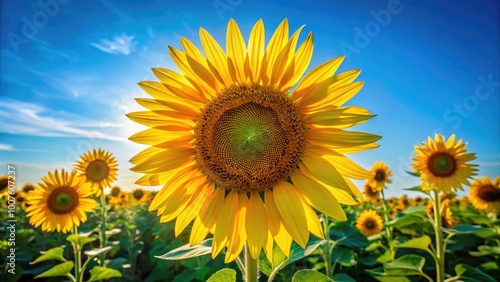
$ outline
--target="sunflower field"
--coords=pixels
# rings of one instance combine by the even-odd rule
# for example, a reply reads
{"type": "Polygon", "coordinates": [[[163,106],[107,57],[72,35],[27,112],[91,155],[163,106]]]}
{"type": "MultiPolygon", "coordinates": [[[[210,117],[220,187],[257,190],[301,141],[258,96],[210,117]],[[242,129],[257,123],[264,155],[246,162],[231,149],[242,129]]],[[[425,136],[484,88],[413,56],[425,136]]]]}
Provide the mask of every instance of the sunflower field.
{"type": "Polygon", "coordinates": [[[90,150],[74,161],[73,170],[50,170],[39,182],[15,189],[16,174],[14,165],[0,180],[2,209],[0,234],[2,256],[1,281],[202,281],[217,282],[248,281],[499,281],[500,271],[500,178],[479,177],[475,154],[468,151],[466,143],[452,135],[447,137],[437,134],[415,148],[410,174],[421,182],[417,187],[398,187],[419,196],[388,197],[385,191],[393,176],[390,165],[378,160],[367,170],[347,156],[375,148],[381,136],[349,129],[376,116],[363,107],[345,105],[364,85],[357,79],[360,69],[336,73],[345,57],[337,57],[316,66],[306,73],[313,53],[313,33],[299,43],[302,26],[289,36],[288,19],[281,22],[266,46],[262,19],[254,24],[246,44],[235,20],[228,22],[225,52],[208,31],[200,29],[201,50],[187,38],[181,37],[182,50],[169,46],[168,51],[179,71],[160,68],[152,69],[158,81],[143,81],[138,84],[151,97],[135,99],[145,110],[126,114],[130,120],[146,127],[128,139],[147,148],[131,157],[132,171],[137,173],[136,185],[161,189],[119,187],[114,185],[119,177],[118,162],[111,151],[101,148],[90,150]],[[354,180],[366,181],[358,188],[354,180]],[[458,197],[457,191],[465,191],[466,196],[458,197]]]}

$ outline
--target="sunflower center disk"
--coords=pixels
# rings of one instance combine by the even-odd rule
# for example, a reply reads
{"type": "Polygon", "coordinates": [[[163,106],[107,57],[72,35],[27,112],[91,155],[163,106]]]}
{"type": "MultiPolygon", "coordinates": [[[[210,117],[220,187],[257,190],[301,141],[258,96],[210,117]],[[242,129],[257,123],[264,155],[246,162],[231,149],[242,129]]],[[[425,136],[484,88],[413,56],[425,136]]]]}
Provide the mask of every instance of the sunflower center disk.
{"type": "Polygon", "coordinates": [[[489,185],[481,188],[478,193],[478,197],[487,202],[493,202],[499,200],[500,200],[500,190],[496,189],[493,185],[489,185]]]}
{"type": "Polygon", "coordinates": [[[384,181],[385,179],[385,172],[382,170],[377,170],[375,176],[375,180],[379,182],[384,181]]]}
{"type": "Polygon", "coordinates": [[[197,159],[203,170],[209,178],[225,188],[250,192],[256,190],[261,191],[271,188],[273,184],[285,179],[296,166],[305,145],[305,128],[302,121],[302,117],[286,94],[269,87],[258,85],[236,85],[227,88],[203,110],[197,123],[195,131],[197,159]]]}
{"type": "Polygon", "coordinates": [[[455,172],[456,168],[456,161],[453,156],[447,153],[436,153],[430,156],[428,161],[428,165],[430,172],[436,176],[441,177],[446,177],[451,175],[455,172]]]}
{"type": "Polygon", "coordinates": [[[101,160],[93,160],[88,166],[86,170],[86,175],[89,180],[96,182],[98,182],[108,177],[109,172],[109,168],[105,161],[101,160]]]}
{"type": "Polygon", "coordinates": [[[375,224],[374,222],[370,220],[371,221],[367,221],[365,225],[367,229],[373,229],[375,228],[375,224]]]}
{"type": "Polygon", "coordinates": [[[75,190],[71,188],[67,187],[61,187],[54,190],[49,196],[47,203],[48,208],[55,214],[65,214],[69,213],[75,209],[78,205],[78,196],[75,190]]]}

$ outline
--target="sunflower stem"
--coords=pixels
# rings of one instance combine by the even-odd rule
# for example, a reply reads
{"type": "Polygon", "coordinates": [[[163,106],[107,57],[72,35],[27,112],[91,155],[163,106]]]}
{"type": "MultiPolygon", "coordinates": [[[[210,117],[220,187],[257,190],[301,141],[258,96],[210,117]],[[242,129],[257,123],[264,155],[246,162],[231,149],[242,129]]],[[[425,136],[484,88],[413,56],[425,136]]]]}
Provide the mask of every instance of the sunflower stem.
{"type": "Polygon", "coordinates": [[[442,222],[439,196],[437,191],[433,190],[432,192],[434,216],[434,227],[436,243],[436,255],[437,259],[436,270],[436,282],[444,282],[445,272],[444,265],[445,259],[445,251],[443,243],[443,236],[441,228],[442,222]]]}
{"type": "Polygon", "coordinates": [[[323,226],[324,236],[327,242],[325,244],[323,249],[325,254],[324,258],[325,262],[325,272],[326,276],[331,277],[333,274],[333,272],[331,260],[331,254],[332,248],[329,246],[331,245],[329,233],[329,218],[327,215],[323,215],[323,226]]]}
{"type": "MultiPolygon", "coordinates": [[[[81,282],[82,280],[83,274],[82,276],[81,257],[81,246],[77,245],[79,244],[72,243],[74,252],[75,266],[74,264],[75,274],[75,281],[77,282],[81,282]]],[[[78,232],[77,227],[75,224],[73,227],[73,234],[78,235],[78,232]]]]}
{"type": "MultiPolygon", "coordinates": [[[[106,203],[105,196],[103,192],[103,190],[100,186],[101,192],[100,199],[101,213],[100,240],[101,246],[99,247],[103,248],[105,247],[107,243],[106,232],[106,203]]],[[[105,255],[106,257],[105,253],[104,253],[100,255],[99,264],[100,266],[104,267],[105,255]]]]}
{"type": "MultiPolygon", "coordinates": [[[[393,234],[392,233],[392,227],[389,227],[385,226],[385,229],[389,247],[389,252],[391,260],[391,261],[394,260],[395,256],[394,245],[392,239],[393,234]]],[[[382,197],[384,221],[387,222],[389,221],[389,214],[388,207],[384,192],[385,187],[384,186],[381,192],[382,196],[382,197]]]]}
{"type": "Polygon", "coordinates": [[[258,272],[259,274],[258,265],[258,258],[256,259],[252,259],[248,245],[249,244],[245,244],[245,281],[248,282],[257,282],[258,280],[258,272]]]}

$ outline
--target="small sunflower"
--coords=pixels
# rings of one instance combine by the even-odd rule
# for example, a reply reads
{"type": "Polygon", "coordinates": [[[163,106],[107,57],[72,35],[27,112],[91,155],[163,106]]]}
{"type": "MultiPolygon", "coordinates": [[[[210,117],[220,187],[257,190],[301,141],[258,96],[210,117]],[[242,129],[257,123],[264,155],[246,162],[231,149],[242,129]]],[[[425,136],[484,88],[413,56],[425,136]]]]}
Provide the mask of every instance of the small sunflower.
{"type": "Polygon", "coordinates": [[[22,189],[22,192],[26,193],[30,193],[28,192],[35,190],[35,186],[33,184],[29,183],[28,183],[24,185],[22,189]]]}
{"type": "Polygon", "coordinates": [[[370,185],[375,189],[380,192],[384,188],[386,184],[389,184],[393,182],[388,178],[393,175],[393,171],[389,171],[389,166],[384,163],[383,161],[379,162],[376,161],[372,167],[371,166],[370,171],[374,174],[373,178],[369,179],[370,185]]]}
{"type": "Polygon", "coordinates": [[[402,208],[404,210],[406,210],[410,205],[410,201],[408,199],[407,195],[402,195],[398,200],[398,206],[402,208]]]}
{"type": "Polygon", "coordinates": [[[112,187],[109,195],[115,197],[116,197],[120,194],[121,190],[122,189],[118,186],[113,186],[115,187],[112,187]]]}
{"type": "Polygon", "coordinates": [[[150,203],[152,200],[151,192],[147,190],[140,188],[136,188],[132,193],[132,195],[139,203],[144,204],[150,203]]]}
{"type": "Polygon", "coordinates": [[[29,223],[35,227],[41,226],[43,231],[55,231],[65,233],[72,230],[74,225],[79,226],[81,222],[85,222],[87,218],[86,212],[91,212],[97,205],[96,201],[88,197],[92,196],[92,192],[84,178],[79,176],[75,170],[70,173],[63,170],[59,173],[56,169],[54,173],[49,172],[47,176],[43,178],[37,189],[30,192],[26,210],[29,223]]]}
{"type": "MultiPolygon", "coordinates": [[[[460,205],[463,206],[468,206],[470,203],[469,197],[465,195],[461,198],[460,203],[460,205]]],[[[474,186],[474,182],[472,186],[473,188],[474,186]]]]}
{"type": "Polygon", "coordinates": [[[416,196],[416,197],[412,199],[412,205],[417,206],[423,205],[425,202],[424,198],[423,198],[420,196],[416,196]]]}
{"type": "Polygon", "coordinates": [[[413,157],[412,169],[420,174],[422,185],[422,189],[426,191],[433,190],[440,192],[445,192],[449,193],[454,192],[458,189],[463,190],[462,185],[470,185],[469,179],[477,172],[477,165],[467,163],[475,159],[475,155],[467,152],[465,148],[466,144],[459,140],[455,143],[455,135],[451,135],[446,141],[444,136],[436,134],[434,140],[430,136],[427,143],[423,142],[421,147],[415,146],[416,157],[413,157]]]}
{"type": "Polygon", "coordinates": [[[388,214],[390,218],[392,218],[397,214],[397,210],[394,208],[393,208],[389,210],[388,214]]]}
{"type": "Polygon", "coordinates": [[[370,182],[366,181],[368,182],[365,182],[363,191],[364,199],[367,201],[374,202],[379,199],[380,199],[380,191],[374,189],[370,184],[370,182]]]}
{"type": "Polygon", "coordinates": [[[121,192],[115,197],[111,196],[109,199],[109,202],[113,209],[117,210],[123,207],[124,208],[129,208],[131,203],[130,198],[131,200],[131,194],[127,192],[121,192]]]}
{"type": "Polygon", "coordinates": [[[334,74],[344,59],[339,57],[323,63],[303,76],[311,59],[313,48],[313,34],[309,34],[302,43],[298,45],[301,26],[290,38],[288,20],[282,21],[266,48],[264,23],[260,19],[252,29],[247,46],[236,22],[231,19],[227,28],[226,53],[205,29],[200,28],[200,37],[203,53],[188,39],[181,37],[182,50],[169,46],[168,50],[180,72],[157,68],[152,70],[160,82],[146,81],[139,84],[153,99],[138,98],[137,102],[149,110],[127,114],[128,118],[151,128],[131,136],[129,140],[151,146],[132,158],[133,171],[146,174],[135,183],[145,186],[165,185],[151,203],[149,210],[157,210],[162,222],[176,219],[175,232],[177,236],[193,220],[190,245],[199,244],[209,233],[213,233],[212,258],[226,248],[226,262],[234,260],[246,244],[253,259],[257,259],[262,249],[271,258],[274,241],[288,257],[292,240],[305,247],[311,233],[322,238],[322,228],[313,208],[336,219],[347,220],[340,204],[357,204],[351,195],[361,198],[361,193],[351,179],[367,179],[373,175],[343,155],[378,147],[374,143],[381,137],[371,134],[345,130],[374,117],[366,109],[343,105],[361,89],[362,83],[354,81],[360,72],[356,70],[334,74]]]}
{"type": "Polygon", "coordinates": [[[387,200],[387,205],[390,207],[395,206],[397,203],[398,199],[394,197],[392,197],[387,200]]]}
{"type": "Polygon", "coordinates": [[[469,191],[469,197],[468,199],[473,206],[478,210],[484,211],[490,213],[500,213],[500,177],[496,177],[492,182],[488,176],[483,178],[476,178],[473,183],[469,191]]]}
{"type": "Polygon", "coordinates": [[[368,237],[377,234],[381,232],[383,228],[383,222],[382,218],[378,215],[376,211],[372,210],[367,210],[363,212],[362,212],[356,221],[356,228],[358,228],[364,235],[368,237]]]}
{"type": "Polygon", "coordinates": [[[0,176],[0,198],[4,197],[3,196],[8,194],[8,175],[2,175],[4,176],[0,176]]]}
{"type": "Polygon", "coordinates": [[[450,207],[450,201],[451,200],[447,199],[442,202],[441,203],[441,212],[442,222],[442,226],[446,228],[452,228],[459,224],[458,223],[454,218],[450,207]]]}
{"type": "Polygon", "coordinates": [[[117,169],[118,163],[111,153],[101,149],[95,150],[89,151],[80,157],[82,158],[75,164],[76,169],[86,178],[86,181],[92,184],[92,188],[96,196],[100,196],[103,192],[103,188],[109,187],[117,178],[117,169]]]}

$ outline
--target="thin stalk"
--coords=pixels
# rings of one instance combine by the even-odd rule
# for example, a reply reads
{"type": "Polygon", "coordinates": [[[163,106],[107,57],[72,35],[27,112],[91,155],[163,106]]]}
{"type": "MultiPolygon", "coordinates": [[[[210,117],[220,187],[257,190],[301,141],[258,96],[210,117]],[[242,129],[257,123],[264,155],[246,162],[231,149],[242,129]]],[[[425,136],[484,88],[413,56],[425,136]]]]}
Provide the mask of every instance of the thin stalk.
{"type": "MultiPolygon", "coordinates": [[[[389,247],[389,252],[391,260],[391,261],[395,259],[395,254],[394,245],[392,241],[393,232],[392,227],[389,227],[385,226],[385,229],[388,243],[389,247]]],[[[387,203],[384,192],[385,187],[383,187],[382,192],[381,190],[382,196],[384,221],[387,222],[389,221],[389,213],[387,203]]]]}
{"type": "Polygon", "coordinates": [[[324,236],[327,242],[324,244],[323,249],[325,256],[324,255],[325,264],[325,268],[326,276],[330,278],[333,274],[332,264],[331,259],[331,254],[332,248],[330,247],[331,241],[330,243],[329,228],[329,219],[327,215],[323,215],[323,224],[324,236]]]}
{"type": "Polygon", "coordinates": [[[244,266],[242,261],[241,261],[240,257],[237,257],[235,260],[236,263],[241,272],[243,277],[247,276],[246,275],[245,266],[244,266]]]}
{"type": "Polygon", "coordinates": [[[245,244],[245,265],[246,263],[245,270],[245,281],[248,282],[257,282],[258,280],[258,276],[259,272],[258,267],[258,258],[256,259],[252,259],[248,245],[249,244],[245,244]]]}
{"type": "MultiPolygon", "coordinates": [[[[101,189],[100,202],[101,209],[101,213],[100,240],[100,247],[103,248],[105,247],[107,243],[106,232],[106,205],[105,196],[102,190],[104,189],[100,188],[101,189]]],[[[105,255],[104,253],[100,255],[99,265],[103,267],[104,267],[105,255]]]]}
{"type": "Polygon", "coordinates": [[[443,241],[443,236],[442,231],[440,228],[442,224],[442,220],[440,206],[440,202],[438,193],[436,190],[432,190],[434,215],[434,227],[436,243],[436,255],[438,262],[436,265],[436,282],[443,282],[445,276],[444,261],[445,257],[443,241]]]}
{"type": "MultiPolygon", "coordinates": [[[[78,245],[74,243],[71,244],[73,245],[75,264],[74,263],[75,275],[75,281],[77,282],[81,282],[83,277],[82,269],[81,264],[81,246],[78,245]]],[[[73,227],[73,234],[78,235],[77,227],[75,224],[73,227]]]]}

